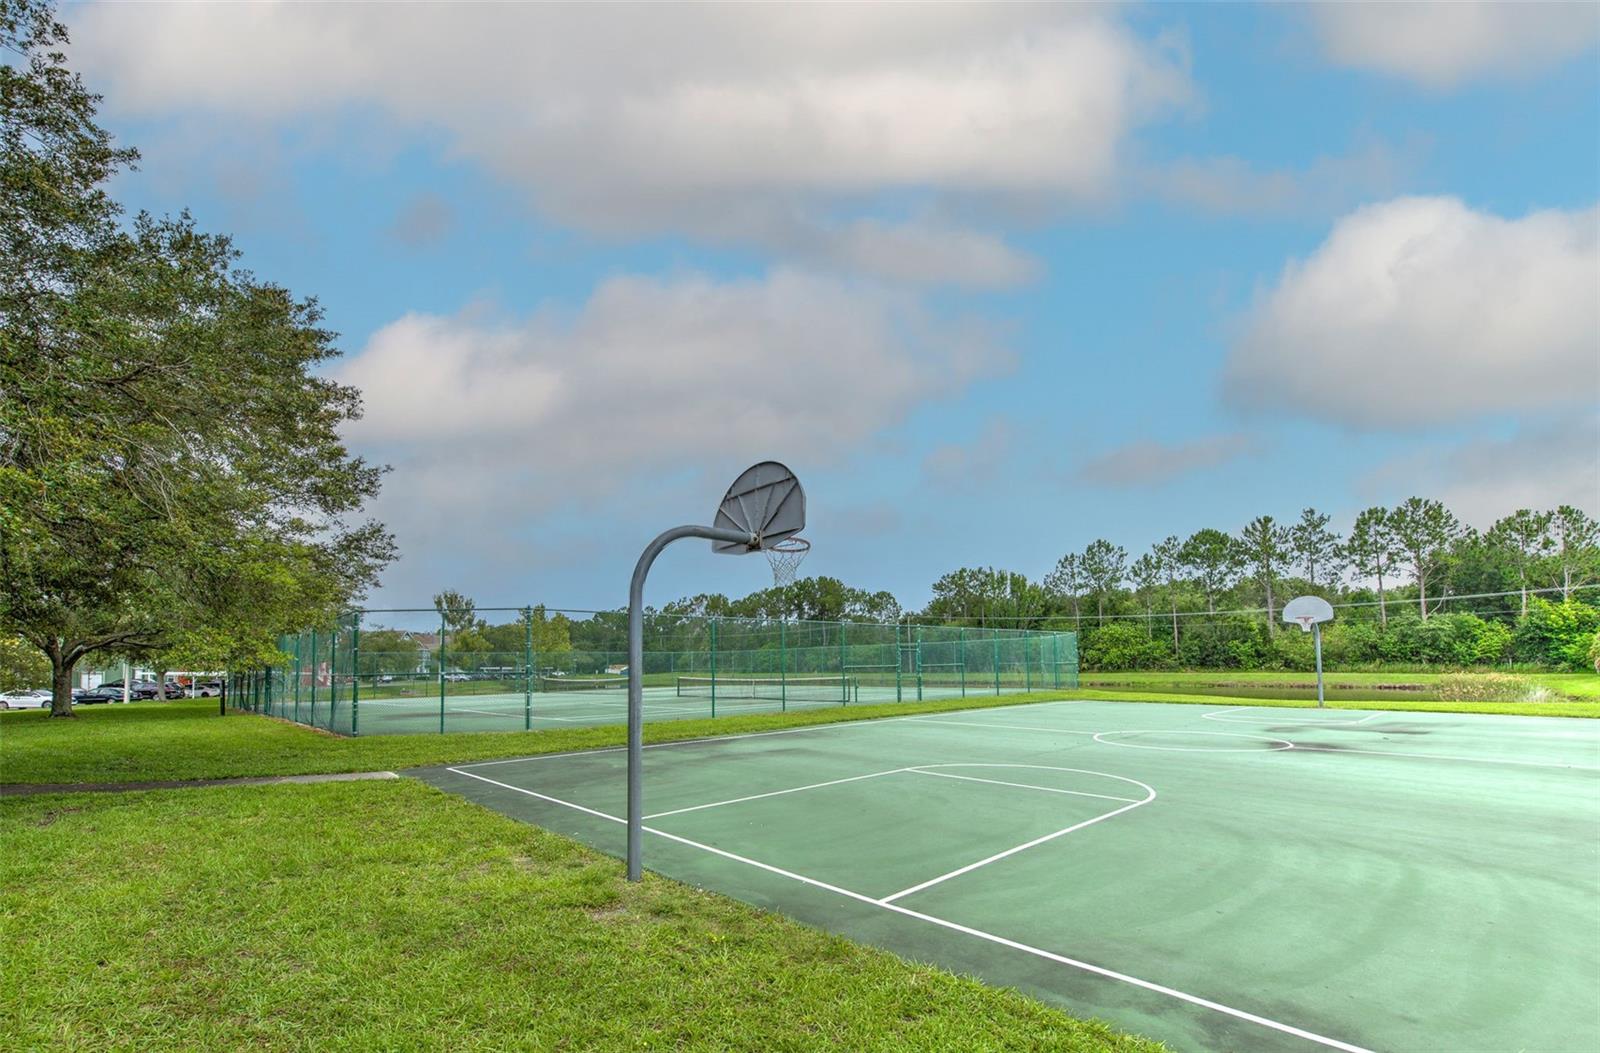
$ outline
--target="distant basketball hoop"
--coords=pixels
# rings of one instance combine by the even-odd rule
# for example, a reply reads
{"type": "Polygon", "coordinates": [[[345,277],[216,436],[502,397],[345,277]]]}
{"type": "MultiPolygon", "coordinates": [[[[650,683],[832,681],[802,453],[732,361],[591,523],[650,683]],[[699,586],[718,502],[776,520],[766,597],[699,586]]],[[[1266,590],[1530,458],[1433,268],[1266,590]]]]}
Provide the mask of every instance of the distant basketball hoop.
{"type": "Polygon", "coordinates": [[[1313,633],[1317,679],[1317,700],[1319,709],[1325,705],[1322,660],[1322,638],[1321,625],[1334,619],[1334,610],[1328,602],[1320,597],[1307,595],[1295,598],[1285,605],[1281,615],[1283,622],[1298,625],[1304,633],[1313,633]]]}
{"type": "Polygon", "coordinates": [[[799,567],[810,550],[810,542],[798,536],[792,536],[765,549],[765,554],[772,569],[775,586],[786,586],[794,584],[799,567]]]}

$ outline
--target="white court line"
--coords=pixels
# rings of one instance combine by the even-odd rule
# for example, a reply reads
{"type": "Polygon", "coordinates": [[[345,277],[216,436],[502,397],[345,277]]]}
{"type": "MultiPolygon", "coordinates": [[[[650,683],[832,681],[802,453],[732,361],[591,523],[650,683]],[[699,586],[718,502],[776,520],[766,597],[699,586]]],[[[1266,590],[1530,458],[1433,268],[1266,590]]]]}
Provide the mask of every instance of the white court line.
{"type": "Polygon", "coordinates": [[[1064,734],[1087,735],[1093,736],[1095,732],[1034,726],[1029,726],[983,722],[972,722],[945,720],[934,718],[913,716],[901,719],[924,723],[942,724],[956,726],[1037,731],[1064,734]]]}
{"type": "Polygon", "coordinates": [[[1249,724],[1300,724],[1310,726],[1353,726],[1362,724],[1384,714],[1380,713],[1372,713],[1367,716],[1356,720],[1340,719],[1303,719],[1297,720],[1263,715],[1250,719],[1224,716],[1242,710],[1253,710],[1277,708],[1281,712],[1303,712],[1302,707],[1269,707],[1239,706],[1200,714],[1202,718],[1222,722],[1249,724]]]}
{"type": "Polygon", "coordinates": [[[943,772],[930,771],[919,767],[913,767],[899,770],[913,773],[966,781],[1049,792],[1132,803],[1134,799],[1124,798],[1108,795],[1004,781],[959,775],[943,772]]]}
{"type": "MultiPolygon", "coordinates": [[[[1108,777],[1142,787],[1148,793],[1145,798],[1132,801],[1121,807],[984,858],[881,898],[878,902],[888,906],[892,901],[926,889],[993,863],[1121,814],[1148,803],[1157,797],[1156,791],[1146,784],[1129,778],[1084,770],[1040,765],[1007,765],[996,766],[1064,771],[1108,777]]],[[[1048,787],[1026,786],[1025,788],[1051,792],[1048,787]]],[[[939,774],[935,772],[912,769],[924,774],[939,774]]],[[[981,765],[959,765],[964,767],[981,765]]]]}
{"type": "MultiPolygon", "coordinates": [[[[1460,756],[1350,749],[1335,747],[1319,747],[1299,745],[1292,743],[1287,749],[1231,751],[1227,750],[1197,750],[1191,752],[1214,753],[1234,752],[1265,753],[1288,752],[1292,750],[1321,752],[1362,754],[1387,757],[1410,758],[1535,767],[1568,770],[1600,771],[1600,767],[1577,764],[1565,764],[1494,758],[1464,757],[1460,756]]],[[[971,727],[1011,729],[1060,734],[1087,735],[1101,744],[1126,747],[1127,744],[1105,743],[1094,737],[1107,732],[1091,732],[1033,726],[951,721],[915,716],[898,719],[930,724],[943,724],[971,727]]],[[[1186,734],[1225,734],[1197,732],[1171,732],[1186,734]]],[[[1150,733],[1159,733],[1162,729],[1145,729],[1150,733]]],[[[1166,751],[1177,751],[1169,747],[1166,751]]]]}
{"type": "MultiPolygon", "coordinates": [[[[823,723],[763,732],[703,736],[666,742],[645,744],[642,748],[646,750],[700,744],[845,728],[875,727],[917,718],[907,716],[823,723]]],[[[626,745],[534,755],[476,763],[460,767],[470,768],[539,761],[557,758],[612,753],[626,751],[626,745]]]]}
{"type": "MultiPolygon", "coordinates": [[[[1309,746],[1296,744],[1291,746],[1292,750],[1306,752],[1346,753],[1386,757],[1413,758],[1434,760],[1547,768],[1562,770],[1600,771],[1600,766],[1527,761],[1501,758],[1471,757],[1390,751],[1378,751],[1331,747],[1309,746]]],[[[1285,752],[1276,750],[1259,752],[1285,752]]]]}
{"type": "MultiPolygon", "coordinates": [[[[657,836],[860,902],[1089,973],[1130,985],[1347,1053],[1375,1053],[1370,1050],[1172,988],[1016,941],[1001,936],[907,908],[895,903],[887,903],[859,893],[661,830],[645,827],[646,831],[657,836]]],[[[459,768],[448,768],[453,772],[624,825],[625,819],[569,802],[473,774],[459,768]]]]}
{"type": "MultiPolygon", "coordinates": [[[[430,700],[421,700],[417,703],[407,703],[388,700],[370,700],[360,704],[367,706],[388,706],[398,708],[413,708],[415,712],[407,714],[397,714],[397,718],[417,717],[417,718],[437,716],[437,709],[426,709],[421,707],[430,700]]],[[[495,716],[516,716],[522,712],[521,707],[496,710],[487,710],[455,706],[447,706],[445,711],[447,718],[450,713],[472,713],[495,716]]],[[[534,712],[533,719],[538,720],[542,719],[576,723],[586,723],[574,718],[555,717],[534,712]]]]}
{"type": "Polygon", "coordinates": [[[821,782],[735,798],[650,814],[645,816],[646,820],[773,797],[819,788],[864,780],[911,770],[907,768],[899,768],[821,782]]]}
{"type": "Polygon", "coordinates": [[[1227,733],[1202,731],[1159,729],[1136,729],[1098,732],[1093,734],[1093,741],[1103,745],[1171,752],[1232,753],[1276,752],[1294,748],[1294,744],[1286,739],[1243,733],[1227,733]],[[1256,742],[1266,742],[1279,744],[1266,749],[1244,749],[1225,747],[1212,748],[1141,745],[1133,742],[1115,742],[1105,736],[1135,736],[1140,735],[1198,735],[1244,739],[1256,742]]]}

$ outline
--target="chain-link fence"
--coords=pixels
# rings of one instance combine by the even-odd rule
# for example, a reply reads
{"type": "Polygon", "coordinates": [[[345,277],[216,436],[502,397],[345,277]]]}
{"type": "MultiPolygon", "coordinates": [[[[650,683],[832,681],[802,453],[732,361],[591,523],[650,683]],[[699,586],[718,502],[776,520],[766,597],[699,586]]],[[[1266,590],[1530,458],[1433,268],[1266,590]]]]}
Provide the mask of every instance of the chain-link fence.
{"type": "MultiPolygon", "coordinates": [[[[626,721],[626,616],[610,611],[575,621],[561,612],[531,607],[460,612],[425,609],[351,612],[332,631],[309,631],[279,639],[285,662],[269,670],[235,676],[229,697],[243,708],[348,735],[527,729],[619,723],[626,721]]],[[[642,675],[646,720],[691,719],[740,713],[975,696],[1077,687],[1079,665],[1076,635],[1069,632],[828,621],[691,617],[658,614],[646,618],[642,675]]]]}

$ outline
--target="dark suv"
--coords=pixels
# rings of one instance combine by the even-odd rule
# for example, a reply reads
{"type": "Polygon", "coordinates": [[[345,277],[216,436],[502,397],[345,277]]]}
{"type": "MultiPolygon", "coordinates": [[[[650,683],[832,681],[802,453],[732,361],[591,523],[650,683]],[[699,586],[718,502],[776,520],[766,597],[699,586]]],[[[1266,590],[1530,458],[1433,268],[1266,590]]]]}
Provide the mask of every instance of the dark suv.
{"type": "MultiPolygon", "coordinates": [[[[174,684],[168,684],[164,688],[152,681],[144,680],[134,680],[129,683],[128,698],[136,700],[144,700],[160,698],[175,698],[182,697],[182,691],[174,684]]],[[[99,689],[116,691],[120,698],[123,681],[119,679],[101,684],[99,689]]]]}

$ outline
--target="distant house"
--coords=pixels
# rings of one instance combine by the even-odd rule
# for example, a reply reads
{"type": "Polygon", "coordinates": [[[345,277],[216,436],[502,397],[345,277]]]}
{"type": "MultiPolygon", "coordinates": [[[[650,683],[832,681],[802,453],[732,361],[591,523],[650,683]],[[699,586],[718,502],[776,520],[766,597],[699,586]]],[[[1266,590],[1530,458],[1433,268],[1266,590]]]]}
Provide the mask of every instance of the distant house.
{"type": "Polygon", "coordinates": [[[432,667],[432,656],[437,653],[440,643],[440,635],[435,633],[400,630],[400,636],[417,646],[418,652],[416,665],[412,672],[422,674],[430,672],[432,667]]]}

